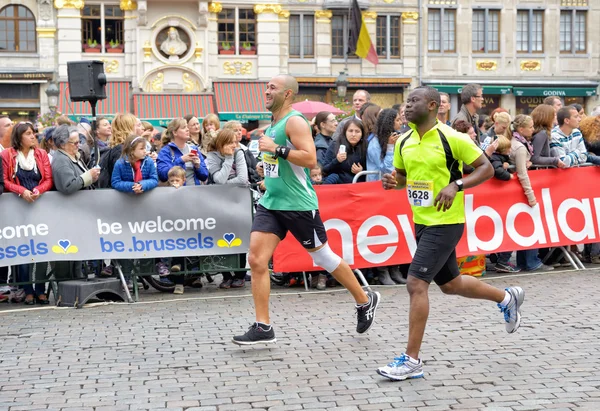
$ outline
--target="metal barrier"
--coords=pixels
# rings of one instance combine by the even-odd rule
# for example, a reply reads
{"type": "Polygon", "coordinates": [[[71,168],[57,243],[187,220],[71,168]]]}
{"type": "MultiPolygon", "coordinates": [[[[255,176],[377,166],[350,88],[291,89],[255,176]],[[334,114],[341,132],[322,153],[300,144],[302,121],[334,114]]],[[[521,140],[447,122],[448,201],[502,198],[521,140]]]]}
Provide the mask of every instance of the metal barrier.
{"type": "MultiPolygon", "coordinates": [[[[183,271],[172,275],[207,276],[211,282],[211,275],[224,272],[246,271],[247,267],[241,267],[239,254],[231,255],[216,255],[200,257],[184,257],[183,271]]],[[[138,277],[158,277],[153,260],[151,270],[143,271],[141,268],[132,272],[133,287],[134,293],[133,298],[129,292],[121,265],[118,261],[113,260],[113,264],[118,274],[119,279],[125,291],[129,302],[139,301],[138,277]]],[[[558,250],[576,271],[586,269],[577,255],[568,249],[568,246],[550,247],[550,251],[542,262],[546,262],[554,250],[558,250]]],[[[48,294],[52,291],[56,297],[59,282],[78,279],[82,278],[57,278],[55,269],[48,271],[42,282],[49,284],[48,294]]],[[[357,183],[359,178],[366,175],[380,174],[380,171],[361,171],[354,176],[353,183],[357,183]]],[[[355,273],[365,288],[371,289],[360,269],[353,269],[355,273]]],[[[37,283],[35,278],[25,282],[10,281],[6,284],[11,286],[37,283]]],[[[597,165],[590,163],[582,163],[569,168],[584,167],[592,167],[597,165]]],[[[544,169],[557,168],[556,166],[534,165],[537,169],[544,169]]],[[[306,291],[309,290],[306,272],[302,272],[306,291]]],[[[11,278],[16,279],[16,270],[11,269],[11,278]]],[[[91,272],[85,272],[84,280],[91,272]]]]}
{"type": "MultiPolygon", "coordinates": [[[[555,250],[559,250],[562,255],[569,263],[573,269],[578,270],[582,270],[586,269],[585,267],[577,255],[577,254],[568,249],[569,246],[560,246],[549,248],[548,254],[547,254],[542,261],[544,263],[548,260],[555,250]]],[[[534,168],[530,171],[532,171],[547,169],[558,169],[558,167],[553,165],[540,165],[532,164],[531,168],[534,168]]],[[[567,168],[573,168],[592,167],[597,165],[590,163],[580,163],[582,164],[573,165],[567,168]]],[[[508,169],[515,169],[515,165],[510,165],[508,169]]]]}
{"type": "Polygon", "coordinates": [[[359,178],[363,176],[368,175],[380,174],[380,172],[378,171],[361,171],[354,176],[352,183],[353,184],[357,183],[359,178]]]}

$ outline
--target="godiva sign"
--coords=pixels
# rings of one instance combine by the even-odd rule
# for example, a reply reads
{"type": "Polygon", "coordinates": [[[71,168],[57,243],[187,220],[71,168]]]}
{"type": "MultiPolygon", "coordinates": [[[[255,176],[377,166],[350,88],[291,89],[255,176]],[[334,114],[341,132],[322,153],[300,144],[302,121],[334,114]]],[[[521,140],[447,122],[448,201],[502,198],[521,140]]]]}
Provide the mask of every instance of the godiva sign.
{"type": "Polygon", "coordinates": [[[514,87],[513,90],[514,95],[519,97],[524,96],[541,96],[545,97],[549,96],[570,97],[589,97],[597,95],[597,88],[589,87],[574,87],[570,88],[558,87],[522,87],[524,88],[514,87]]]}

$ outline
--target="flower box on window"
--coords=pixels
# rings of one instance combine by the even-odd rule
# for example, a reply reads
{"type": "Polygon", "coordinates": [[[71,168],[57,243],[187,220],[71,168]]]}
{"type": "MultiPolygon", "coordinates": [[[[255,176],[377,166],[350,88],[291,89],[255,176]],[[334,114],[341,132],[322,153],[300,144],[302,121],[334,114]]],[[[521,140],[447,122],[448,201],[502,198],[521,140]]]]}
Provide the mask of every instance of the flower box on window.
{"type": "Polygon", "coordinates": [[[239,50],[241,55],[256,55],[256,47],[251,45],[252,44],[248,42],[244,42],[240,48],[240,50],[239,50]]]}
{"type": "Polygon", "coordinates": [[[100,53],[101,51],[101,46],[94,40],[88,39],[87,41],[83,43],[83,51],[86,53],[100,53]]]}
{"type": "Polygon", "coordinates": [[[123,53],[124,49],[124,45],[118,41],[113,41],[111,40],[106,46],[106,52],[109,53],[123,53]]]}
{"type": "Polygon", "coordinates": [[[235,50],[229,42],[222,42],[219,48],[219,54],[228,55],[233,55],[235,54],[235,50]]]}

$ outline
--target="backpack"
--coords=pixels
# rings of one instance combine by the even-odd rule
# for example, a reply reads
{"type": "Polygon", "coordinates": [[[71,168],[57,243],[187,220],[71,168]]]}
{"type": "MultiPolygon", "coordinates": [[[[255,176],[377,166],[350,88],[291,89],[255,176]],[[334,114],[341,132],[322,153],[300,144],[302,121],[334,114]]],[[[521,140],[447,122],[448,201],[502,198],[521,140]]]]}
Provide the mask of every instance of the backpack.
{"type": "MultiPolygon", "coordinates": [[[[450,145],[447,139],[443,133],[438,129],[438,133],[445,153],[446,162],[446,166],[450,173],[450,178],[449,183],[451,183],[462,178],[462,173],[459,167],[459,161],[454,158],[450,145]]],[[[399,146],[399,155],[402,156],[402,150],[406,142],[410,137],[414,131],[411,131],[401,142],[399,146]]]]}
{"type": "Polygon", "coordinates": [[[97,182],[97,188],[112,188],[112,175],[114,167],[116,162],[120,156],[122,149],[122,145],[118,145],[106,151],[101,155],[99,164],[101,168],[100,175],[97,182]]]}

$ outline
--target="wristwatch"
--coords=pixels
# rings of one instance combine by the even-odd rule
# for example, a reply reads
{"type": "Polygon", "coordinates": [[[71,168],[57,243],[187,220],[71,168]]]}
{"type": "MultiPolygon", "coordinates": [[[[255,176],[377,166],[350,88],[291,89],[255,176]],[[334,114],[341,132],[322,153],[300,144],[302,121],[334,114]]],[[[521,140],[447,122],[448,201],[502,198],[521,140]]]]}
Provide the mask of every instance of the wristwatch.
{"type": "Polygon", "coordinates": [[[459,193],[461,190],[462,192],[464,188],[463,185],[463,181],[459,179],[460,180],[456,180],[453,182],[457,185],[459,193]]]}

